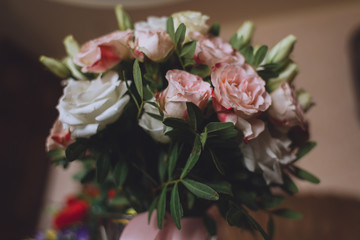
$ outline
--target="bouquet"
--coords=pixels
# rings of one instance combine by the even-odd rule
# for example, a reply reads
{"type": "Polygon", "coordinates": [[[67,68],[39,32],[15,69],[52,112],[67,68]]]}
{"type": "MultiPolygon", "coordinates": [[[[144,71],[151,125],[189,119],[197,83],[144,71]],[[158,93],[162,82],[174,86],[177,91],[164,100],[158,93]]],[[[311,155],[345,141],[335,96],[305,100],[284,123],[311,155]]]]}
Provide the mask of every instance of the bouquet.
{"type": "Polygon", "coordinates": [[[90,41],[80,46],[71,35],[64,40],[67,57],[61,60],[41,56],[40,61],[63,80],[64,91],[57,106],[59,113],[47,140],[47,150],[54,163],[65,167],[73,161],[83,162],[84,169],[76,177],[82,184],[95,184],[99,188],[101,212],[134,210],[138,213],[130,223],[146,219],[139,228],[146,228],[147,221],[156,225],[157,231],[154,236],[169,236],[171,226],[185,231],[189,225],[185,220],[200,217],[209,231],[209,235],[216,235],[213,220],[207,214],[208,208],[216,206],[229,225],[259,232],[264,239],[271,239],[274,224],[273,217],[299,218],[302,214],[279,207],[287,195],[292,195],[299,190],[293,181],[293,177],[319,184],[318,178],[296,166],[296,162],[309,152],[316,144],[309,140],[309,128],[304,114],[313,106],[311,95],[304,90],[294,88],[294,80],[299,68],[290,56],[297,38],[290,34],[269,50],[266,45],[252,45],[251,40],[254,28],[253,22],[245,22],[227,42],[219,36],[220,24],[206,25],[209,17],[199,12],[188,11],[175,13],[168,17],[149,17],[146,21],[134,23],[120,5],[115,8],[119,30],[90,41]],[[253,211],[262,211],[270,215],[267,232],[252,216],[253,211]],[[121,199],[122,207],[114,208],[111,201],[106,197],[110,189],[114,189],[116,198],[121,199]]]}

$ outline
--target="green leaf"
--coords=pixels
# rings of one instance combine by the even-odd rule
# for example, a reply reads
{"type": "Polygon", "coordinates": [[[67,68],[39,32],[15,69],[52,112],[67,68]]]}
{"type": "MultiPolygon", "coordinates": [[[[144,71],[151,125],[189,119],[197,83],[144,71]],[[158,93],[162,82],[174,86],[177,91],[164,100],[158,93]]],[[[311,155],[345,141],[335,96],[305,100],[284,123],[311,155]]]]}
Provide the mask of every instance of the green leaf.
{"type": "Polygon", "coordinates": [[[181,45],[183,42],[185,38],[186,28],[185,24],[183,23],[181,23],[178,27],[175,33],[175,41],[174,41],[177,46],[181,46],[181,45]]]}
{"type": "Polygon", "coordinates": [[[130,17],[124,10],[122,6],[120,4],[115,7],[115,13],[117,20],[119,29],[122,31],[124,31],[130,29],[134,29],[134,27],[130,17]]]}
{"type": "Polygon", "coordinates": [[[253,48],[252,46],[249,46],[245,47],[245,48],[241,50],[241,52],[245,59],[248,64],[252,65],[253,61],[253,48]]]}
{"type": "Polygon", "coordinates": [[[163,222],[165,214],[166,204],[166,197],[167,187],[165,184],[165,186],[162,190],[161,194],[159,198],[157,209],[157,218],[158,228],[161,229],[162,229],[163,222]]]}
{"type": "Polygon", "coordinates": [[[275,229],[275,225],[274,220],[272,216],[270,216],[267,227],[267,231],[269,236],[269,240],[272,240],[274,237],[275,229]]]}
{"type": "Polygon", "coordinates": [[[195,165],[199,159],[199,158],[201,154],[201,145],[200,136],[197,134],[196,134],[193,148],[182,172],[180,177],[181,179],[185,177],[191,170],[195,165]]]}
{"type": "Polygon", "coordinates": [[[203,217],[203,221],[206,228],[210,236],[216,236],[217,234],[217,228],[215,220],[207,215],[204,215],[203,217]]]}
{"type": "Polygon", "coordinates": [[[207,138],[207,133],[206,128],[204,132],[200,134],[200,139],[202,147],[203,149],[205,147],[207,138]]]}
{"type": "Polygon", "coordinates": [[[170,212],[173,219],[178,229],[181,229],[181,225],[180,221],[182,216],[183,216],[183,209],[180,200],[178,188],[178,183],[176,183],[173,188],[171,193],[170,206],[170,212]]]}
{"type": "Polygon", "coordinates": [[[214,23],[211,27],[210,26],[209,33],[214,36],[219,36],[220,32],[220,24],[218,22],[214,23]]]}
{"type": "Polygon", "coordinates": [[[278,209],[271,212],[276,215],[284,218],[293,219],[301,219],[302,217],[303,216],[299,213],[293,210],[287,209],[278,209]]]}
{"type": "Polygon", "coordinates": [[[192,180],[188,179],[184,179],[181,181],[187,189],[197,197],[209,200],[218,200],[219,198],[219,196],[217,192],[213,189],[205,184],[192,180]]]}
{"type": "Polygon", "coordinates": [[[155,208],[157,204],[158,198],[160,197],[156,197],[152,202],[148,210],[148,224],[150,224],[150,222],[153,211],[155,208]]]}
{"type": "Polygon", "coordinates": [[[76,141],[68,146],[65,151],[66,158],[69,162],[82,158],[84,154],[87,149],[87,143],[88,143],[87,139],[77,139],[76,141]]]}
{"type": "Polygon", "coordinates": [[[233,48],[239,50],[243,47],[244,41],[243,37],[242,36],[240,37],[239,38],[237,33],[236,33],[233,35],[232,36],[230,40],[230,43],[233,48]]]}
{"type": "Polygon", "coordinates": [[[175,42],[175,34],[174,25],[173,18],[171,16],[167,19],[166,26],[166,32],[170,35],[171,39],[175,42]]]}
{"type": "Polygon", "coordinates": [[[177,160],[180,152],[179,149],[179,144],[176,143],[173,147],[171,151],[169,156],[168,173],[168,178],[171,179],[173,172],[176,166],[177,160]]]}
{"type": "Polygon", "coordinates": [[[107,154],[100,154],[96,161],[96,178],[98,183],[103,183],[105,180],[109,172],[110,168],[110,156],[107,154]]]}
{"type": "Polygon", "coordinates": [[[258,222],[244,210],[242,210],[242,211],[247,218],[251,226],[258,231],[262,235],[263,239],[268,240],[269,240],[269,237],[258,222]]]}
{"type": "Polygon", "coordinates": [[[195,40],[190,42],[189,42],[184,45],[180,53],[180,57],[184,57],[193,58],[193,57],[195,53],[196,46],[196,42],[195,40]]]}
{"type": "Polygon", "coordinates": [[[195,61],[192,56],[191,58],[189,57],[185,58],[183,58],[184,66],[185,67],[191,66],[197,63],[195,61]]]}
{"type": "Polygon", "coordinates": [[[158,167],[159,177],[162,183],[163,182],[165,181],[165,177],[166,171],[167,165],[166,167],[167,163],[166,161],[167,155],[163,152],[161,152],[159,159],[159,163],[158,167]]]}
{"type": "Polygon", "coordinates": [[[292,173],[297,177],[300,179],[305,180],[312,183],[317,184],[321,183],[320,182],[320,181],[317,177],[310,173],[305,170],[302,169],[295,166],[293,166],[293,170],[292,173]]]}
{"type": "Polygon", "coordinates": [[[216,132],[224,130],[230,128],[234,129],[234,124],[230,122],[211,122],[207,124],[206,127],[208,134],[213,133],[211,132],[216,132]]]}
{"type": "Polygon", "coordinates": [[[40,57],[39,61],[46,67],[54,74],[60,78],[63,79],[70,77],[70,73],[71,74],[68,68],[60,61],[56,60],[56,59],[44,56],[40,56],[40,57]]]}
{"type": "Polygon", "coordinates": [[[268,47],[264,45],[260,47],[256,52],[253,60],[253,64],[252,65],[257,67],[257,66],[261,64],[261,63],[264,59],[268,50],[268,47]]]}
{"type": "Polygon", "coordinates": [[[219,172],[220,174],[225,175],[225,173],[221,163],[220,163],[218,159],[212,150],[209,149],[210,154],[213,162],[216,168],[219,172]]]}
{"type": "Polygon", "coordinates": [[[122,186],[126,179],[128,171],[128,166],[126,162],[121,160],[117,162],[113,171],[114,180],[117,186],[120,187],[122,186]]]}
{"type": "Polygon", "coordinates": [[[305,145],[300,148],[297,154],[297,157],[295,161],[297,161],[306,155],[312,150],[314,149],[317,144],[316,142],[307,142],[305,145]]]}
{"type": "Polygon", "coordinates": [[[261,69],[263,70],[258,70],[257,72],[260,77],[264,80],[267,80],[271,78],[275,78],[279,76],[279,73],[268,69],[261,69]]]}
{"type": "Polygon", "coordinates": [[[203,79],[208,76],[210,75],[210,69],[208,65],[202,64],[200,65],[198,65],[191,68],[190,73],[196,75],[197,75],[203,78],[203,79]]]}
{"type": "Polygon", "coordinates": [[[191,129],[188,123],[182,119],[176,118],[165,118],[163,122],[164,124],[164,125],[174,128],[178,128],[183,130],[187,129],[191,129]]]}
{"type": "Polygon", "coordinates": [[[281,195],[264,195],[264,196],[261,200],[261,205],[262,207],[267,209],[272,208],[278,207],[280,205],[285,201],[285,197],[281,195]]]}
{"type": "Polygon", "coordinates": [[[144,113],[147,114],[153,118],[157,120],[162,122],[163,121],[163,117],[159,115],[153,113],[147,112],[144,113]]]}
{"type": "Polygon", "coordinates": [[[255,211],[259,209],[258,205],[256,201],[256,198],[257,196],[255,192],[251,192],[247,191],[243,190],[245,191],[237,191],[235,192],[236,198],[238,201],[236,202],[240,202],[242,204],[247,205],[245,206],[252,210],[255,211]]]}
{"type": "Polygon", "coordinates": [[[284,184],[281,186],[283,189],[284,190],[288,193],[292,195],[298,192],[298,188],[291,178],[288,175],[284,174],[283,177],[284,184]]]}
{"type": "Polygon", "coordinates": [[[217,181],[219,182],[206,183],[206,184],[217,192],[219,193],[226,194],[231,196],[233,195],[231,185],[229,182],[223,181],[217,181]]]}
{"type": "Polygon", "coordinates": [[[196,131],[198,130],[203,120],[202,112],[201,111],[194,103],[190,102],[186,102],[187,110],[191,125],[194,129],[196,131]]]}
{"type": "Polygon", "coordinates": [[[141,99],[143,99],[143,85],[142,81],[141,70],[139,65],[139,61],[136,59],[134,62],[133,69],[133,73],[135,85],[138,93],[141,99]]]}

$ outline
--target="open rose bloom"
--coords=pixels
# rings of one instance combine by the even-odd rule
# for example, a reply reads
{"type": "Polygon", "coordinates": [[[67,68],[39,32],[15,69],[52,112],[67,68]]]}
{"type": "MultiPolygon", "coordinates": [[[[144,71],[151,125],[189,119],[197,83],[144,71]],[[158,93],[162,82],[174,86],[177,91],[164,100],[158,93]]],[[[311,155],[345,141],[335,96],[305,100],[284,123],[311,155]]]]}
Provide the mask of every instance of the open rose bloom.
{"type": "MultiPolygon", "coordinates": [[[[252,47],[253,22],[245,22],[229,40],[219,37],[219,26],[206,24],[209,17],[199,12],[189,11],[175,13],[169,17],[150,17],[135,24],[119,5],[116,9],[120,29],[87,42],[79,47],[74,40],[64,42],[69,55],[65,63],[47,58],[45,65],[63,77],[64,90],[57,106],[59,116],[51,130],[47,142],[47,151],[61,150],[63,154],[55,161],[65,167],[73,161],[81,161],[85,169],[76,177],[82,183],[99,185],[99,206],[91,207],[79,204],[74,206],[76,221],[91,221],[92,217],[106,212],[125,213],[137,211],[138,215],[131,220],[120,239],[125,240],[139,239],[162,240],[208,239],[214,233],[205,229],[202,219],[207,217],[208,209],[217,207],[230,225],[258,230],[266,239],[267,235],[247,212],[258,210],[273,215],[288,215],[294,212],[276,208],[272,200],[280,198],[272,188],[283,189],[285,193],[295,193],[292,177],[316,183],[320,182],[316,177],[296,166],[298,160],[314,147],[315,143],[310,141],[309,126],[305,113],[313,104],[309,93],[296,89],[295,77],[299,69],[291,55],[296,39],[292,34],[270,49],[266,45],[252,47]],[[104,194],[111,190],[111,196],[104,194]],[[84,215],[85,207],[89,214],[84,215]]],[[[61,227],[68,211],[57,217],[57,226],[61,227]]]]}

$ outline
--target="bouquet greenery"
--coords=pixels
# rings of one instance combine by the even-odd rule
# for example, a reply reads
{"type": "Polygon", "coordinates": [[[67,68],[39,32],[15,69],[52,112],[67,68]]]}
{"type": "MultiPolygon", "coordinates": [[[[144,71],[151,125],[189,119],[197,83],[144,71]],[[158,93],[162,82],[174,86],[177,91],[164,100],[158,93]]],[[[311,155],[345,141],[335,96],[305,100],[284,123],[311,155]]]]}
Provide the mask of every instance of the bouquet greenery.
{"type": "MultiPolygon", "coordinates": [[[[63,80],[64,92],[57,107],[59,114],[47,140],[47,150],[54,163],[65,167],[73,161],[81,161],[85,168],[75,177],[82,183],[97,183],[103,197],[98,201],[101,211],[124,211],[131,206],[137,213],[148,212],[149,221],[156,209],[157,226],[161,230],[165,221],[173,221],[180,230],[183,217],[203,217],[207,226],[211,226],[212,221],[205,212],[214,204],[230,225],[260,232],[264,239],[270,239],[273,231],[273,215],[291,218],[302,217],[297,212],[279,207],[287,194],[294,195],[298,190],[292,179],[294,177],[319,184],[317,177],[294,165],[316,145],[309,140],[308,125],[304,115],[313,104],[310,94],[303,90],[296,90],[293,81],[299,69],[290,56],[297,38],[289,34],[269,51],[267,46],[251,46],[251,39],[254,27],[252,22],[245,22],[228,42],[219,37],[220,25],[215,22],[210,28],[206,23],[208,17],[198,12],[187,11],[173,14],[169,17],[149,17],[146,21],[133,24],[127,13],[118,5],[116,12],[119,30],[88,42],[80,47],[71,35],[64,39],[67,57],[62,60],[41,56],[40,61],[63,80]],[[265,231],[251,216],[251,211],[263,211],[269,214],[269,230],[265,231]],[[106,196],[110,189],[115,189],[117,202],[126,208],[115,208],[106,196]]],[[[208,227],[210,234],[214,235],[215,227],[208,227]]]]}

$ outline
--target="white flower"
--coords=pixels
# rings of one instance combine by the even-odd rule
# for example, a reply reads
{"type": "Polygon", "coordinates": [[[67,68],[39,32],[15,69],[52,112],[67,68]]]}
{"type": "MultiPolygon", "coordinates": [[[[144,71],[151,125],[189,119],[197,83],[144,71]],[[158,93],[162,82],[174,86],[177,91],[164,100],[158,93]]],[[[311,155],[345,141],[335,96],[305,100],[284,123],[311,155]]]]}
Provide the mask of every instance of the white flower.
{"type": "Polygon", "coordinates": [[[146,113],[149,113],[159,115],[159,110],[154,106],[148,103],[144,103],[144,113],[139,121],[139,125],[146,131],[147,131],[154,140],[163,143],[167,143],[171,140],[170,139],[169,137],[164,135],[164,125],[161,121],[156,119],[148,114],[146,113]]]}
{"type": "Polygon", "coordinates": [[[139,22],[135,23],[135,30],[140,30],[142,31],[151,30],[166,31],[166,25],[167,17],[148,17],[146,22],[144,21],[139,22]]]}
{"type": "Polygon", "coordinates": [[[264,179],[265,179],[267,184],[274,183],[282,184],[283,182],[280,164],[288,164],[292,162],[296,158],[295,154],[291,152],[290,147],[291,141],[285,135],[280,138],[273,138],[267,128],[256,138],[251,140],[247,143],[241,143],[240,148],[243,154],[244,158],[245,165],[248,169],[250,171],[254,172],[258,167],[262,170],[264,179]]]}
{"type": "Polygon", "coordinates": [[[67,80],[67,85],[64,90],[64,94],[60,99],[57,108],[59,111],[59,119],[64,125],[72,128],[72,138],[83,137],[89,137],[101,130],[108,124],[115,122],[119,118],[130,98],[129,96],[124,94],[127,92],[125,81],[120,81],[117,73],[113,72],[109,72],[103,76],[99,75],[97,79],[90,81],[76,81],[72,79],[67,80]]]}
{"type": "Polygon", "coordinates": [[[209,27],[206,23],[206,22],[209,18],[208,16],[204,15],[200,12],[192,11],[184,11],[172,14],[174,25],[175,31],[181,23],[185,23],[186,29],[185,42],[191,41],[190,40],[190,33],[194,32],[198,32],[202,34],[206,34],[208,32],[209,28],[209,27]]]}

